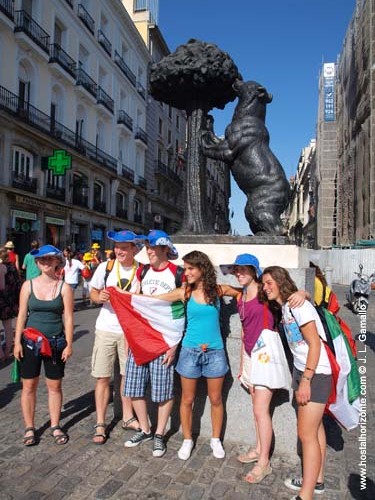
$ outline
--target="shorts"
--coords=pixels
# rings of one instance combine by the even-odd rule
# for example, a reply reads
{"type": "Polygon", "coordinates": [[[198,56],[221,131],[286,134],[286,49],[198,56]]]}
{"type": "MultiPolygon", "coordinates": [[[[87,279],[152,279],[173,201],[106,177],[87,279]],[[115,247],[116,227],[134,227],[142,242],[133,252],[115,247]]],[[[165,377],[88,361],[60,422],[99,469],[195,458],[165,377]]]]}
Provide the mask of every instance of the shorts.
{"type": "Polygon", "coordinates": [[[162,364],[165,358],[165,353],[150,362],[139,366],[135,362],[134,357],[130,349],[126,363],[126,370],[124,390],[124,396],[135,398],[144,398],[148,384],[151,383],[151,400],[156,403],[164,402],[174,398],[174,365],[167,366],[166,364],[162,364]]]}
{"type": "Polygon", "coordinates": [[[95,339],[92,356],[92,368],[91,375],[96,378],[108,377],[112,377],[116,356],[118,356],[121,376],[125,374],[125,368],[126,358],[124,334],[105,331],[96,329],[95,334],[95,339]]]}
{"type": "Polygon", "coordinates": [[[223,377],[228,372],[229,367],[224,349],[208,349],[204,351],[200,348],[190,348],[182,347],[180,353],[176,367],[176,371],[182,376],[186,378],[197,379],[203,376],[207,378],[216,378],[223,377]]]}
{"type": "MultiPolygon", "coordinates": [[[[332,385],[332,375],[320,374],[314,374],[310,383],[311,385],[311,392],[310,401],[316,403],[326,404],[330,395],[332,385]]],[[[295,392],[298,388],[303,372],[293,367],[292,387],[295,392]]]]}
{"type": "Polygon", "coordinates": [[[249,391],[251,387],[257,390],[266,390],[264,389],[273,390],[263,385],[255,385],[251,384],[250,380],[251,368],[251,357],[243,348],[242,357],[243,355],[242,362],[242,372],[239,376],[238,378],[240,382],[244,387],[246,389],[249,391]]]}
{"type": "Polygon", "coordinates": [[[32,379],[40,376],[42,362],[43,364],[46,378],[53,380],[59,380],[64,377],[65,363],[61,358],[62,351],[57,352],[56,356],[50,357],[44,357],[39,354],[35,356],[34,352],[27,347],[24,339],[22,337],[23,357],[20,362],[20,377],[26,379],[32,379]]]}

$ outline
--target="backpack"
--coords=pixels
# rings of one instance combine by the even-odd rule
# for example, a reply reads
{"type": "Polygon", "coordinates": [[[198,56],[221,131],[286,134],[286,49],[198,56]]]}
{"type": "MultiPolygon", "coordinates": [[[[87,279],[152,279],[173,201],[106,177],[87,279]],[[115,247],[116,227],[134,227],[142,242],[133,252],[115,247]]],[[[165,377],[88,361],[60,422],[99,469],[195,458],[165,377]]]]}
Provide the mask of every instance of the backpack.
{"type": "MultiPolygon", "coordinates": [[[[176,288],[180,288],[182,285],[182,281],[184,273],[184,268],[180,267],[182,266],[177,266],[175,277],[175,284],[176,288]]],[[[150,264],[144,264],[141,270],[140,277],[140,278],[141,283],[150,268],[150,264]]]]}
{"type": "Polygon", "coordinates": [[[104,287],[106,287],[106,283],[109,275],[113,268],[115,261],[115,259],[111,259],[107,261],[105,272],[104,281],[104,287]]]}

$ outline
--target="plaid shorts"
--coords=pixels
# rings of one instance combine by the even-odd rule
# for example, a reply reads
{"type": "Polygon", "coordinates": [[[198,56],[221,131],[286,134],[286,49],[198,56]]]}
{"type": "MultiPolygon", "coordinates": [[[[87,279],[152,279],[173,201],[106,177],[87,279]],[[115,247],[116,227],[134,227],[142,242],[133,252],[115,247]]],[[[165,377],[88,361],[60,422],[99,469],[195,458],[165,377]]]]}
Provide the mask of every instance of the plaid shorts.
{"type": "Polygon", "coordinates": [[[174,365],[167,366],[166,364],[162,364],[166,354],[162,355],[148,363],[139,366],[135,363],[134,356],[129,348],[128,357],[126,363],[126,370],[124,392],[124,396],[135,398],[144,398],[148,383],[151,382],[151,398],[153,402],[160,403],[174,398],[174,365]]]}

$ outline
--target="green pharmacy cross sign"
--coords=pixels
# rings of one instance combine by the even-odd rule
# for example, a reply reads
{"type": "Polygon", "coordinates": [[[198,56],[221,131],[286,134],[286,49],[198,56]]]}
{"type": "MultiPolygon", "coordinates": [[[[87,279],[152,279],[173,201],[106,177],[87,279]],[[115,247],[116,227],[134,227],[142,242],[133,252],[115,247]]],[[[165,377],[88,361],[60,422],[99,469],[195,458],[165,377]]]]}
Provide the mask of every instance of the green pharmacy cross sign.
{"type": "Polygon", "coordinates": [[[48,169],[53,171],[53,175],[65,175],[67,169],[71,169],[72,161],[72,157],[64,150],[54,150],[53,156],[48,157],[48,169]]]}

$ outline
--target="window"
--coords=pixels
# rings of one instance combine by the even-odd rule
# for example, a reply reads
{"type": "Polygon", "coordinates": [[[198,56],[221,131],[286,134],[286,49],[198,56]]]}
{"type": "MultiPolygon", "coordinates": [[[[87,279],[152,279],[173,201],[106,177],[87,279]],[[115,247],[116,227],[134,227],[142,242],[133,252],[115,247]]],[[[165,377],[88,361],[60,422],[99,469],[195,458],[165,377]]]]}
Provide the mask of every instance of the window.
{"type": "Polygon", "coordinates": [[[176,114],[176,127],[179,131],[180,123],[180,118],[178,114],[176,114]]]}
{"type": "Polygon", "coordinates": [[[33,176],[33,154],[22,148],[16,147],[13,150],[13,172],[14,176],[26,179],[31,179],[33,176]]]}
{"type": "Polygon", "coordinates": [[[47,187],[50,188],[57,189],[63,187],[63,181],[64,177],[60,175],[58,176],[53,174],[52,170],[48,169],[46,173],[47,175],[47,187]]]}
{"type": "Polygon", "coordinates": [[[164,135],[163,134],[163,122],[161,118],[159,118],[159,124],[158,131],[160,136],[164,135]]]}

